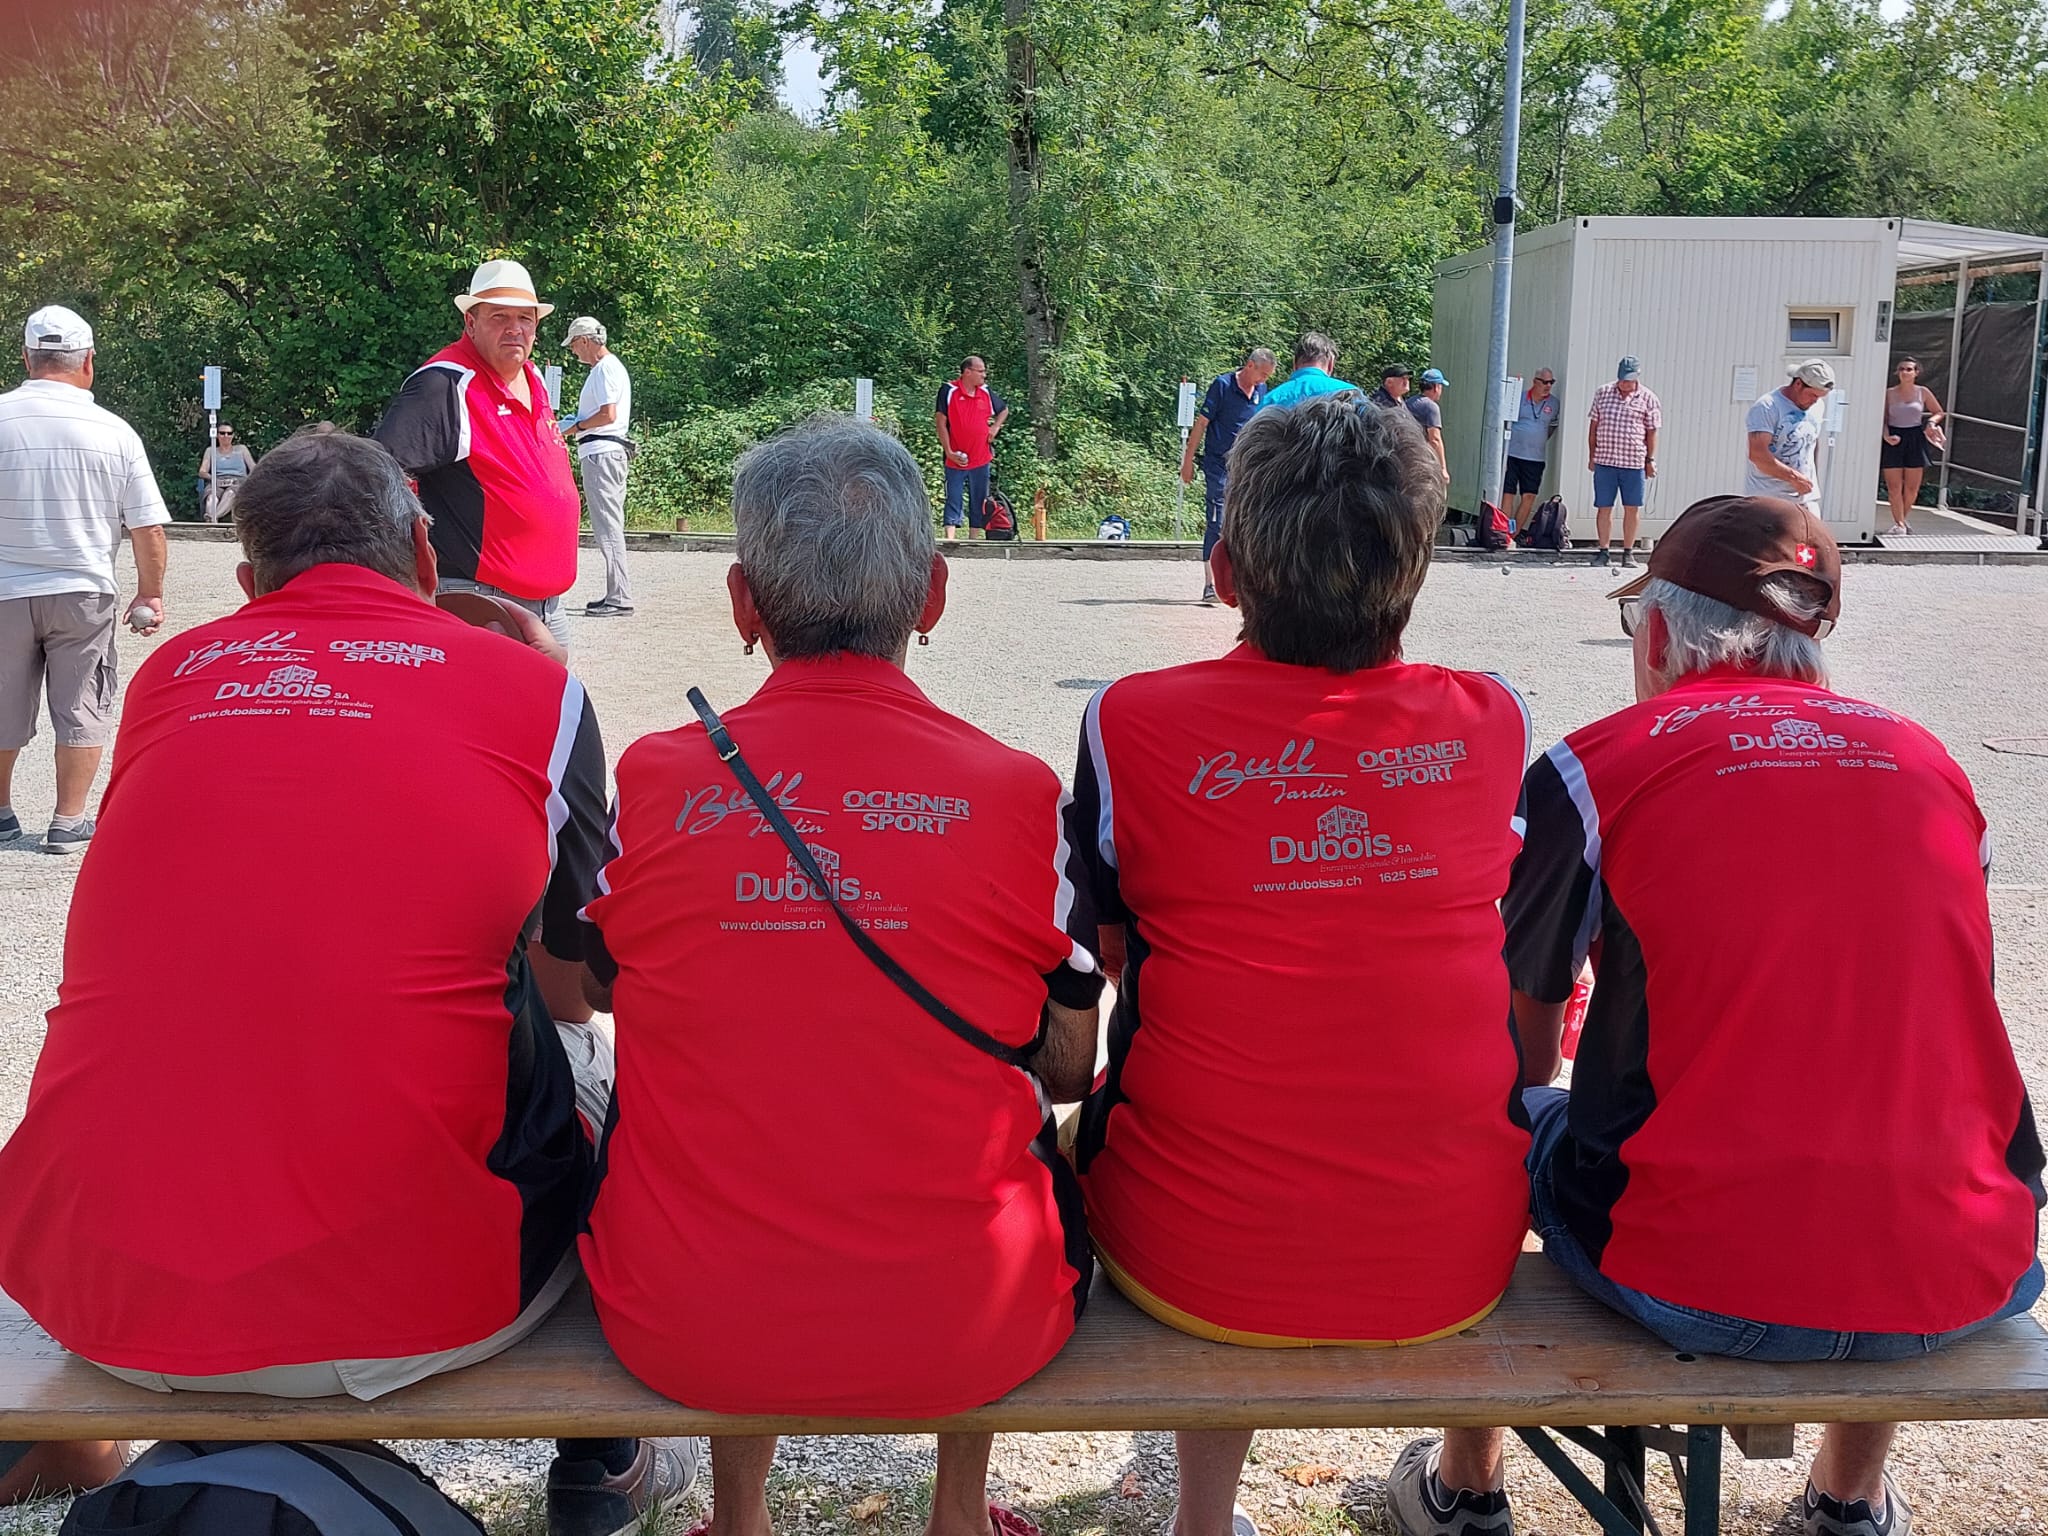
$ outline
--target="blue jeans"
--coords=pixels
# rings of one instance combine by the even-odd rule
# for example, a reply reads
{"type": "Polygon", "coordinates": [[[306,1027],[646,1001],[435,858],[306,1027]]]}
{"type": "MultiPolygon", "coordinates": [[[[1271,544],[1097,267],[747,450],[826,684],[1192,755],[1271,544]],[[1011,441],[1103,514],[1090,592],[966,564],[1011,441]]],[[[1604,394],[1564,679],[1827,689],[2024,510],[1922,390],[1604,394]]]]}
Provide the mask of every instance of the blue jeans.
{"type": "Polygon", "coordinates": [[[1833,1331],[1751,1321],[1666,1302],[1621,1285],[1605,1276],[1564,1223],[1555,1195],[1550,1165],[1566,1134],[1569,1094],[1561,1088],[1538,1087],[1525,1090],[1523,1100],[1533,1126],[1528,1165],[1531,1178],[1531,1221],[1548,1257],[1590,1295],[1651,1331],[1678,1352],[1737,1357],[1775,1363],[1832,1360],[1887,1361],[1923,1355],[2000,1320],[2028,1312],[2044,1291],[2044,1270],[2038,1258],[2018,1280],[2006,1304],[1990,1316],[1965,1327],[1937,1334],[1833,1331]]]}
{"type": "Polygon", "coordinates": [[[948,527],[968,526],[977,529],[984,527],[986,502],[989,494],[990,468],[985,465],[974,469],[945,468],[943,522],[948,527]]]}
{"type": "Polygon", "coordinates": [[[1596,462],[1593,469],[1593,496],[1595,510],[1611,509],[1618,498],[1624,507],[1641,507],[1645,499],[1646,479],[1645,471],[1640,468],[1633,469],[1596,462]]]}
{"type": "Polygon", "coordinates": [[[1221,535],[1227,472],[1224,468],[1208,469],[1203,469],[1205,521],[1203,544],[1203,560],[1208,560],[1221,535]]]}

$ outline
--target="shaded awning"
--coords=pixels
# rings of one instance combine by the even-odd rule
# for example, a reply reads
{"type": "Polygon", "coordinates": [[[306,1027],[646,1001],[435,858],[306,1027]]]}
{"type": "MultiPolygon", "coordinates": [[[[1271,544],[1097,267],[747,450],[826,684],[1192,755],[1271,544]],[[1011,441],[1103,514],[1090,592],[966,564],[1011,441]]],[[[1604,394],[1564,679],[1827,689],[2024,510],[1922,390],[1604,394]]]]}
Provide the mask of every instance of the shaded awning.
{"type": "Polygon", "coordinates": [[[1953,267],[1966,260],[1974,264],[2006,258],[2039,258],[2048,253],[2048,237],[1918,220],[1901,219],[1896,263],[1900,270],[1940,266],[1953,267]]]}

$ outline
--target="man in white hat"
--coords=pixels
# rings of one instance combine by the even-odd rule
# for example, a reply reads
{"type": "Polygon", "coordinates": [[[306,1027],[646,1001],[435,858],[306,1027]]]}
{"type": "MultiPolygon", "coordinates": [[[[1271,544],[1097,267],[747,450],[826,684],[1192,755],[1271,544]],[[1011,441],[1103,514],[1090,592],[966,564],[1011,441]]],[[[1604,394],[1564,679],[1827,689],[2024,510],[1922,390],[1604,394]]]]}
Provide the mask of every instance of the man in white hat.
{"type": "Polygon", "coordinates": [[[634,611],[625,562],[625,507],[629,457],[628,440],[631,412],[631,381],[624,363],[608,349],[606,327],[594,317],[582,316],[571,321],[565,340],[566,347],[589,369],[575,411],[564,418],[564,433],[576,440],[588,519],[603,559],[606,585],[604,595],[586,605],[585,614],[592,617],[625,616],[634,611]]]}
{"type": "Polygon", "coordinates": [[[561,599],[575,578],[580,510],[575,481],[541,376],[531,361],[539,321],[554,310],[539,299],[524,265],[500,258],[477,266],[468,290],[453,301],[463,316],[463,334],[408,377],[373,434],[416,481],[420,500],[433,520],[431,536],[439,567],[439,590],[475,591],[512,600],[541,617],[562,644],[569,643],[561,599]]]}
{"type": "Polygon", "coordinates": [[[1786,384],[1755,401],[1746,416],[1747,458],[1744,493],[1750,496],[1775,496],[1797,501],[1817,511],[1819,502],[1815,460],[1820,427],[1814,408],[1836,387],[1835,371],[1825,360],[1816,358],[1797,364],[1786,384]]]}
{"type": "Polygon", "coordinates": [[[126,611],[136,633],[153,634],[163,622],[167,510],[139,436],[126,422],[93,402],[94,340],[91,325],[67,308],[52,305],[29,316],[24,333],[25,383],[0,397],[0,461],[6,464],[10,517],[0,518],[0,843],[20,839],[23,829],[11,803],[12,773],[20,751],[33,738],[45,693],[55,736],[55,806],[43,846],[53,853],[81,852],[94,834],[86,803],[110,731],[118,679],[114,634],[120,606],[116,557],[124,530],[134,551],[138,588],[126,611]]]}

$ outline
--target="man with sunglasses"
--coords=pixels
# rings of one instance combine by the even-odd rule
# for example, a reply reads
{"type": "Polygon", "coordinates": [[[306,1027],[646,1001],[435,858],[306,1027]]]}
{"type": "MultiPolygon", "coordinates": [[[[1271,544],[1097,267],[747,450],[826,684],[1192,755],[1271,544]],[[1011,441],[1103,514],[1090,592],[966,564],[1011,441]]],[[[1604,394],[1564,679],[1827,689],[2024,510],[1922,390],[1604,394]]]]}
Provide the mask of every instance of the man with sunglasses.
{"type": "Polygon", "coordinates": [[[540,617],[561,644],[570,642],[561,600],[575,576],[582,503],[542,377],[531,361],[539,324],[555,307],[539,300],[527,268],[513,260],[491,260],[477,267],[468,290],[453,301],[463,316],[463,333],[409,376],[372,435],[405,467],[429,516],[442,591],[472,591],[510,600],[540,617]]]}
{"type": "MultiPolygon", "coordinates": [[[[1519,812],[1527,827],[1501,909],[1531,1125],[1531,1220],[1550,1258],[1592,1295],[1682,1351],[1770,1361],[1909,1359],[2034,1305],[2044,1286],[2036,1251],[2044,1153],[1993,988],[1988,832],[1967,777],[1934,735],[1893,711],[1830,690],[1820,645],[1840,613],[1841,559],[1825,526],[1806,506],[1786,499],[1726,496],[1696,503],[1656,543],[1645,577],[1616,592],[1633,649],[1637,704],[1570,734],[1527,770],[1519,812]],[[1578,969],[1597,939],[1601,957],[1569,1093],[1547,1086],[1559,1067],[1561,1023],[1578,969]],[[1860,896],[1883,892],[1883,916],[1860,896]]],[[[1389,1478],[1389,1503],[1403,1536],[1507,1536],[1513,1527],[1500,1479],[1501,1431],[1463,1428],[1409,1446],[1389,1478]]],[[[1906,1536],[1911,1513],[1884,1469],[1894,1425],[1828,1425],[1801,1506],[1808,1536],[1906,1536]]]]}
{"type": "Polygon", "coordinates": [[[1528,528],[1545,474],[1549,440],[1557,431],[1559,404],[1554,393],[1554,372],[1547,367],[1538,369],[1521,400],[1509,433],[1503,491],[1508,511],[1519,527],[1528,528]]]}

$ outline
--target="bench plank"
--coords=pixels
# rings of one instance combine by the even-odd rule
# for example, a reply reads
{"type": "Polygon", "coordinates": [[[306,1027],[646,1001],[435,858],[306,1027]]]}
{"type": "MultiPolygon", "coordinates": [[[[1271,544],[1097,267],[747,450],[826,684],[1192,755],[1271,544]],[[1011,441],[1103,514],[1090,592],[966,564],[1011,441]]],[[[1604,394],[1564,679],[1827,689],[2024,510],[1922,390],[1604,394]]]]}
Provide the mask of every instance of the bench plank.
{"type": "Polygon", "coordinates": [[[1044,1371],[999,1401],[940,1422],[721,1416],[672,1404],[631,1378],[606,1348],[581,1285],[530,1339],[494,1359],[364,1404],[345,1397],[301,1401],[214,1393],[155,1394],[115,1380],[59,1348],[9,1300],[0,1297],[0,1438],[496,1438],[570,1436],[961,1431],[1040,1431],[1249,1427],[1366,1428],[1454,1425],[1777,1424],[1834,1420],[2048,1418],[2048,1335],[2032,1317],[2009,1320],[1932,1356],[1890,1364],[1776,1365],[1682,1356],[1591,1300],[1539,1256],[1523,1255],[1510,1294],[1489,1318],[1460,1336],[1408,1349],[1259,1350],[1208,1343],[1173,1331],[1141,1314],[1099,1277],[1077,1337],[1044,1371]]]}

